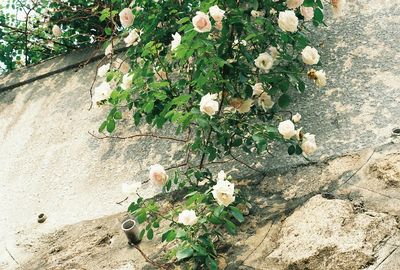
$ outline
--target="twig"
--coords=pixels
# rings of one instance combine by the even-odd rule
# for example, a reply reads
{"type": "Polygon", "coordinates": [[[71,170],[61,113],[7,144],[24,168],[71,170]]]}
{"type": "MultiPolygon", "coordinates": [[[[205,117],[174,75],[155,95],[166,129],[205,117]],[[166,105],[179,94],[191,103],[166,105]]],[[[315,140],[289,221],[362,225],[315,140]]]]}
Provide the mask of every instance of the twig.
{"type": "Polygon", "coordinates": [[[127,201],[129,197],[127,197],[123,200],[118,202],[116,202],[116,204],[121,205],[122,205],[123,202],[127,201]]]}
{"type": "Polygon", "coordinates": [[[188,162],[187,162],[180,164],[171,166],[165,169],[167,171],[173,169],[180,168],[188,165],[188,162]]]}
{"type": "Polygon", "coordinates": [[[149,133],[147,134],[137,134],[124,137],[122,136],[113,136],[105,135],[102,137],[96,135],[88,131],[89,134],[94,137],[98,139],[119,139],[123,140],[126,139],[130,139],[144,137],[151,137],[159,139],[169,140],[176,141],[180,142],[187,143],[187,141],[183,139],[176,138],[167,136],[161,136],[149,133]]]}
{"type": "MultiPolygon", "coordinates": [[[[58,42],[52,39],[47,38],[36,35],[33,33],[29,31],[27,31],[27,34],[36,38],[48,41],[52,41],[53,43],[58,45],[63,46],[69,49],[78,49],[78,47],[72,46],[58,42]]],[[[19,29],[18,28],[3,24],[0,24],[0,27],[2,27],[10,29],[18,33],[25,34],[25,32],[19,29]]]]}
{"type": "Polygon", "coordinates": [[[6,246],[5,249],[6,251],[13,260],[13,261],[19,265],[19,263],[10,252],[7,248],[6,246]]]}
{"type": "Polygon", "coordinates": [[[372,157],[375,153],[376,149],[373,149],[373,150],[371,154],[368,158],[365,163],[361,164],[363,165],[361,166],[353,173],[352,174],[352,175],[341,184],[339,185],[337,189],[341,187],[350,181],[364,166],[370,161],[372,157]]]}
{"type": "Polygon", "coordinates": [[[149,258],[139,247],[139,246],[133,244],[132,246],[137,250],[139,251],[139,252],[146,261],[156,267],[160,269],[163,269],[168,270],[168,268],[162,265],[157,263],[149,258]]]}
{"type": "Polygon", "coordinates": [[[231,153],[230,156],[236,161],[250,169],[259,173],[263,175],[266,173],[264,172],[254,168],[243,161],[239,159],[236,157],[231,153]]]}

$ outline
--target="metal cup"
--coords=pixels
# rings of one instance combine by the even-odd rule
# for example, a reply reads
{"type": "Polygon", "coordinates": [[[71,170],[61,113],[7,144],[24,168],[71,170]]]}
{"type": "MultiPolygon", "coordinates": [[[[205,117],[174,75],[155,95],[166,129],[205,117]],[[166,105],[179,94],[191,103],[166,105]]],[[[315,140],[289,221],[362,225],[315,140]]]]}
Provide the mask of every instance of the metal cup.
{"type": "Polygon", "coordinates": [[[141,241],[140,237],[140,233],[137,225],[135,220],[133,219],[126,219],[121,225],[121,227],[125,234],[128,239],[128,243],[132,245],[133,244],[139,244],[141,241]]]}

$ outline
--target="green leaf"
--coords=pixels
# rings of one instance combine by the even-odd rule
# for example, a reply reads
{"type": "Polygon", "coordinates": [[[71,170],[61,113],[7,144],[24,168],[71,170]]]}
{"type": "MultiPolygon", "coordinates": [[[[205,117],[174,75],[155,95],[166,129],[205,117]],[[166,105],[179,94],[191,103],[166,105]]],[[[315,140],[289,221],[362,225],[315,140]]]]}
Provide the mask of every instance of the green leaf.
{"type": "Polygon", "coordinates": [[[214,216],[218,218],[224,209],[224,205],[222,205],[218,206],[215,210],[214,208],[213,215],[214,216]]]}
{"type": "Polygon", "coordinates": [[[118,120],[122,119],[122,113],[120,111],[116,111],[113,116],[114,118],[114,119],[118,120]]]}
{"type": "Polygon", "coordinates": [[[304,0],[303,5],[303,6],[308,7],[313,7],[314,5],[314,0],[304,0]]]}
{"type": "Polygon", "coordinates": [[[239,209],[235,207],[231,206],[230,205],[231,212],[234,217],[237,221],[241,223],[242,221],[243,223],[244,219],[243,215],[239,209]]]}
{"type": "Polygon", "coordinates": [[[290,103],[291,102],[291,98],[290,96],[286,94],[282,94],[278,100],[278,102],[279,106],[283,108],[287,107],[290,103]]]}
{"type": "Polygon", "coordinates": [[[191,257],[193,254],[193,249],[188,247],[188,248],[179,249],[176,254],[176,259],[177,257],[178,261],[183,260],[183,259],[191,257]]]}
{"type": "Polygon", "coordinates": [[[147,237],[150,241],[151,240],[153,239],[154,233],[152,229],[150,228],[147,232],[147,237]]]}
{"type": "Polygon", "coordinates": [[[136,217],[137,222],[140,224],[141,224],[146,220],[147,216],[146,212],[145,211],[141,211],[136,217]]]}
{"type": "Polygon", "coordinates": [[[133,213],[140,208],[140,205],[134,202],[132,202],[128,208],[128,212],[133,213]]]}
{"type": "Polygon", "coordinates": [[[108,27],[106,27],[104,31],[105,31],[106,35],[111,35],[112,33],[112,29],[108,27]]]}
{"type": "Polygon", "coordinates": [[[293,155],[296,151],[296,147],[294,145],[290,145],[288,149],[288,153],[289,155],[293,155]]]}
{"type": "Polygon", "coordinates": [[[209,218],[209,221],[213,224],[217,224],[215,225],[222,224],[222,220],[217,217],[213,215],[212,214],[209,218]]]}
{"type": "Polygon", "coordinates": [[[313,21],[318,23],[318,24],[323,22],[324,18],[324,16],[322,10],[320,8],[316,8],[314,11],[314,16],[313,21]]]}
{"type": "Polygon", "coordinates": [[[234,147],[238,147],[242,145],[243,142],[241,138],[237,138],[239,139],[235,139],[232,143],[233,148],[234,147]]]}
{"type": "Polygon", "coordinates": [[[108,121],[107,126],[107,130],[110,134],[111,133],[115,130],[115,121],[112,119],[108,121]]]}
{"type": "Polygon", "coordinates": [[[170,229],[172,230],[169,230],[162,235],[162,241],[170,242],[174,240],[176,236],[176,231],[174,229],[170,229]]]}
{"type": "Polygon", "coordinates": [[[159,222],[157,220],[153,222],[153,227],[155,228],[159,228],[160,226],[159,222]]]}
{"type": "Polygon", "coordinates": [[[144,110],[146,113],[149,113],[153,110],[154,106],[154,101],[150,101],[145,105],[144,110]]]}
{"type": "Polygon", "coordinates": [[[208,253],[206,249],[199,245],[194,245],[192,246],[193,248],[196,252],[197,253],[196,256],[206,256],[208,253]]]}
{"type": "Polygon", "coordinates": [[[227,219],[225,219],[225,228],[227,229],[228,233],[232,235],[236,235],[236,225],[229,220],[227,219]]]}
{"type": "Polygon", "coordinates": [[[186,22],[190,21],[190,18],[189,17],[185,17],[181,19],[176,23],[179,24],[184,24],[186,22]]]}
{"type": "Polygon", "coordinates": [[[217,270],[218,268],[217,262],[212,258],[209,256],[207,256],[206,261],[206,265],[209,270],[217,270]]]}
{"type": "Polygon", "coordinates": [[[190,100],[191,96],[189,95],[181,95],[173,99],[171,103],[174,105],[179,105],[187,103],[190,100]]]}
{"type": "Polygon", "coordinates": [[[299,80],[297,86],[297,88],[302,94],[305,90],[305,83],[304,82],[299,80]]]}
{"type": "Polygon", "coordinates": [[[302,148],[298,145],[296,145],[296,149],[295,152],[297,155],[301,155],[303,151],[302,152],[302,148]]]}
{"type": "Polygon", "coordinates": [[[103,122],[100,126],[98,130],[100,133],[103,132],[107,125],[107,121],[103,121],[103,122]]]}

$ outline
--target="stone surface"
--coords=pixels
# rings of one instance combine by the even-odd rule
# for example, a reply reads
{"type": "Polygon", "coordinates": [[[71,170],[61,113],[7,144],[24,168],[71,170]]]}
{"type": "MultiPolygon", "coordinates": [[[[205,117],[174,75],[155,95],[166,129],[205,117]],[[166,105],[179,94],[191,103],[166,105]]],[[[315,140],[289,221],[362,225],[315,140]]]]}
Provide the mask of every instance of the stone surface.
{"type": "Polygon", "coordinates": [[[282,227],[279,235],[278,246],[267,258],[286,264],[288,268],[295,269],[328,269],[332,270],[349,269],[359,269],[368,265],[374,261],[374,250],[377,245],[386,238],[398,233],[396,218],[385,214],[372,212],[356,213],[351,203],[347,201],[334,199],[330,200],[323,198],[320,194],[309,200],[306,204],[299,208],[282,223],[282,227]]]}
{"type": "MultiPolygon", "coordinates": [[[[384,213],[386,202],[380,201],[370,204],[371,196],[353,195],[354,191],[346,191],[352,184],[350,180],[365,176],[362,168],[368,168],[378,161],[392,156],[393,152],[400,148],[400,144],[383,146],[372,151],[367,149],[361,152],[332,159],[329,162],[298,167],[294,176],[277,173],[269,176],[277,191],[267,193],[270,181],[262,181],[255,185],[248,181],[238,181],[237,186],[247,189],[251,197],[252,208],[237,236],[230,236],[220,244],[225,246],[224,253],[219,260],[221,265],[227,265],[225,269],[272,269],[276,270],[297,269],[359,269],[369,266],[368,270],[393,269],[399,264],[398,249],[400,242],[399,224],[398,224],[400,204],[394,204],[392,213],[384,213]],[[286,186],[285,181],[276,181],[291,176],[296,184],[309,187],[290,199],[285,198],[282,191],[286,186]],[[296,181],[303,176],[311,176],[305,181],[296,181]]],[[[27,252],[33,254],[32,258],[22,266],[33,265],[39,269],[66,269],[70,267],[94,269],[126,269],[131,261],[133,269],[150,269],[138,252],[127,247],[125,237],[119,228],[122,214],[65,226],[58,231],[44,236],[38,239],[31,239],[26,243],[20,243],[27,252]]],[[[163,256],[170,246],[160,245],[157,236],[155,242],[143,241],[140,245],[141,249],[152,258],[162,260],[163,256]]],[[[368,177],[369,185],[375,181],[373,177],[368,177]]],[[[160,195],[157,200],[165,200],[160,195]]],[[[159,202],[164,206],[170,204],[159,202]]],[[[160,235],[161,230],[154,235],[160,235]]]]}

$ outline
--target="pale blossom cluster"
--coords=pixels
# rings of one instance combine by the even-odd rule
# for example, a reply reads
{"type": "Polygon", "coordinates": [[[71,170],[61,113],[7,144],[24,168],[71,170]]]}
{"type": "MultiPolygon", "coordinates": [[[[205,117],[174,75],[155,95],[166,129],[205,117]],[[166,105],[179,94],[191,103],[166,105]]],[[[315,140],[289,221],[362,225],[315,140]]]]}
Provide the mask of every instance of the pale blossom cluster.
{"type": "Polygon", "coordinates": [[[224,171],[220,171],[217,178],[217,183],[212,188],[212,194],[217,203],[226,207],[233,203],[235,200],[234,192],[235,192],[234,188],[234,184],[226,180],[226,175],[224,171]]]}
{"type": "Polygon", "coordinates": [[[201,98],[200,105],[200,111],[210,116],[216,115],[215,114],[218,112],[219,108],[219,104],[217,100],[218,96],[217,94],[211,94],[209,93],[207,94],[201,98]]]}
{"type": "Polygon", "coordinates": [[[296,129],[295,124],[293,123],[297,123],[300,122],[301,118],[302,118],[300,114],[296,112],[296,114],[292,116],[292,120],[287,120],[280,122],[278,127],[278,131],[282,136],[285,140],[289,140],[293,137],[297,137],[295,138],[302,143],[301,144],[300,146],[302,150],[303,155],[307,156],[311,155],[317,150],[317,146],[315,138],[315,135],[309,133],[303,134],[302,132],[302,128],[296,129]]]}
{"type": "Polygon", "coordinates": [[[216,5],[215,5],[209,8],[209,15],[201,11],[196,12],[196,14],[192,19],[192,23],[194,27],[195,31],[199,32],[200,33],[210,32],[212,29],[212,24],[210,19],[210,15],[212,17],[215,23],[214,26],[217,30],[221,30],[223,26],[222,22],[225,17],[225,11],[221,9],[216,5]]]}
{"type": "Polygon", "coordinates": [[[326,73],[322,70],[316,71],[318,70],[312,69],[308,71],[308,77],[313,80],[318,87],[322,87],[326,86],[327,82],[327,80],[326,73]]]}
{"type": "Polygon", "coordinates": [[[155,184],[158,186],[163,186],[167,182],[168,178],[166,171],[163,166],[159,164],[155,164],[155,165],[150,166],[149,175],[150,180],[155,184]]]}
{"type": "Polygon", "coordinates": [[[60,37],[62,35],[62,31],[60,27],[57,25],[53,25],[52,30],[53,35],[56,37],[60,37]]]}
{"type": "Polygon", "coordinates": [[[198,220],[198,218],[194,210],[184,210],[179,214],[178,219],[178,223],[182,224],[186,226],[192,226],[196,224],[198,220]]]}
{"type": "Polygon", "coordinates": [[[92,103],[98,107],[99,106],[105,101],[109,99],[111,95],[112,91],[112,89],[109,83],[105,81],[98,86],[94,89],[94,92],[92,98],[92,103]]]}

